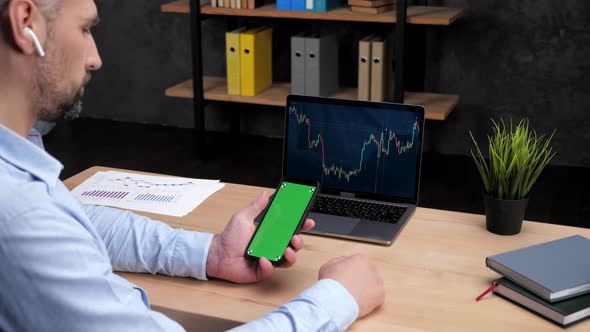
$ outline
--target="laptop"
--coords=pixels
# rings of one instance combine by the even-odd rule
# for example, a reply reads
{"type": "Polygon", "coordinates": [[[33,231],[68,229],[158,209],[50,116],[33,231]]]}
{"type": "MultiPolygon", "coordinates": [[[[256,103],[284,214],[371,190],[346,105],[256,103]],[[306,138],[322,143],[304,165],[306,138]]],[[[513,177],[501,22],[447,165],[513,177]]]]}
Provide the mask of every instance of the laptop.
{"type": "Polygon", "coordinates": [[[424,122],[424,107],[411,105],[305,96],[289,95],[287,99],[283,159],[283,176],[316,179],[322,184],[320,194],[309,215],[317,224],[309,233],[390,245],[399,234],[415,211],[418,202],[424,122]]]}

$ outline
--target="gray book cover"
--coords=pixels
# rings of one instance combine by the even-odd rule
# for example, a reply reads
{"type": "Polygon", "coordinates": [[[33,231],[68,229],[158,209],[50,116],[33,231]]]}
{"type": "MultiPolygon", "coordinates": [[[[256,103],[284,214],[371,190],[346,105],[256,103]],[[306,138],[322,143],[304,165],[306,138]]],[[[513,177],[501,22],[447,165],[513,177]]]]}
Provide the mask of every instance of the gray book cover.
{"type": "Polygon", "coordinates": [[[312,96],[330,96],[337,91],[339,78],[338,75],[338,38],[334,35],[318,37],[311,37],[305,38],[305,48],[307,55],[305,62],[305,94],[312,96]]]}
{"type": "Polygon", "coordinates": [[[516,283],[550,302],[554,302],[590,292],[590,239],[577,235],[557,240],[547,242],[492,256],[486,258],[486,265],[516,283]]]}
{"type": "Polygon", "coordinates": [[[305,95],[305,60],[306,56],[305,47],[305,39],[303,34],[299,34],[291,37],[291,94],[305,95]]]}

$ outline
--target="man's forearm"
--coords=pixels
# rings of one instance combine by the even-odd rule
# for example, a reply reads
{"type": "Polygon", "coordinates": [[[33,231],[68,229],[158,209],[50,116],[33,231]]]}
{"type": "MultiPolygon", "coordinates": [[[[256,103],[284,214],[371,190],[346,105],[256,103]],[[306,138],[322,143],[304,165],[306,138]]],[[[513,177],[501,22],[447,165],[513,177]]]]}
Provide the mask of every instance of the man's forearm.
{"type": "Polygon", "coordinates": [[[322,279],[295,299],[260,318],[231,330],[235,332],[258,331],[283,331],[287,332],[316,331],[344,331],[352,324],[357,317],[359,312],[358,305],[350,293],[339,283],[331,279],[322,279]]]}
{"type": "Polygon", "coordinates": [[[202,233],[173,228],[161,222],[126,211],[102,206],[88,205],[82,205],[85,212],[96,228],[107,248],[114,270],[130,272],[139,272],[160,273],[172,276],[188,276],[202,280],[206,279],[206,260],[213,235],[208,233],[202,233]]]}

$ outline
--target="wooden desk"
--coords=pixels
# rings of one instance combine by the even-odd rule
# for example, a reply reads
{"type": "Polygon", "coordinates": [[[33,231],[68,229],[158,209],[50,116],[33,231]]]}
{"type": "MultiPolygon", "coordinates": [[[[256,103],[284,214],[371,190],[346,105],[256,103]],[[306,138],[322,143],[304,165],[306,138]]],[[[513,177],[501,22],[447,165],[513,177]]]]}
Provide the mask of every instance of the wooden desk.
{"type": "MultiPolygon", "coordinates": [[[[559,327],[495,295],[489,295],[477,304],[473,299],[487,288],[498,275],[485,267],[484,257],[529,245],[576,234],[590,237],[590,230],[586,229],[531,222],[525,222],[521,234],[514,236],[497,236],[486,231],[484,216],[422,208],[418,208],[415,214],[396,241],[389,247],[308,235],[304,235],[305,246],[298,256],[298,262],[293,268],[277,271],[270,279],[257,284],[239,285],[217,280],[205,282],[191,279],[126,273],[120,274],[147,291],[152,305],[173,315],[189,328],[198,326],[197,320],[207,317],[216,317],[220,327],[231,326],[229,321],[246,322],[257,318],[276,307],[287,302],[316,281],[319,267],[332,257],[360,253],[366,255],[377,264],[384,280],[387,294],[385,305],[379,310],[354,324],[350,330],[368,331],[561,331],[559,327]]],[[[176,227],[192,230],[219,233],[234,212],[250,203],[265,188],[228,184],[184,218],[145,214],[176,227]]],[[[96,172],[107,168],[93,167],[65,181],[70,190],[96,172]]],[[[568,332],[590,330],[590,320],[567,328],[568,332]]]]}

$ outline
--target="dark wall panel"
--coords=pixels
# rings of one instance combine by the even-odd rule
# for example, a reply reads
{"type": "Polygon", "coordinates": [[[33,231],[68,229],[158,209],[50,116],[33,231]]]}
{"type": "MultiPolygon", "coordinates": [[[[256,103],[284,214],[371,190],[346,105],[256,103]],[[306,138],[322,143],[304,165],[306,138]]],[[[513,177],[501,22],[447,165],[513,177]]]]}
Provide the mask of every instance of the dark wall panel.
{"type": "MultiPolygon", "coordinates": [[[[427,59],[427,89],[454,92],[461,94],[461,104],[446,122],[438,123],[430,122],[432,148],[442,153],[463,154],[468,150],[466,135],[469,129],[481,133],[487,130],[490,117],[502,117],[518,119],[528,117],[539,132],[548,133],[557,128],[555,143],[558,153],[555,163],[590,166],[590,39],[590,3],[582,0],[554,1],[550,0],[530,1],[515,0],[503,1],[481,0],[477,1],[447,0],[434,3],[466,8],[466,16],[449,28],[428,29],[429,55],[427,59]]],[[[484,134],[479,134],[480,141],[485,139],[484,134]]]]}
{"type": "MultiPolygon", "coordinates": [[[[448,0],[428,2],[432,5],[466,7],[466,16],[450,27],[426,27],[425,87],[428,91],[461,94],[461,103],[445,122],[428,121],[428,150],[449,154],[468,154],[468,131],[473,129],[478,139],[483,140],[491,118],[503,117],[517,119],[529,117],[533,126],[540,132],[547,133],[557,128],[555,145],[559,153],[554,163],[590,167],[590,30],[590,3],[583,0],[503,0],[448,0]]],[[[190,45],[187,15],[161,13],[159,7],[164,1],[129,0],[125,1],[103,0],[98,2],[102,23],[94,32],[104,62],[103,69],[95,75],[86,97],[86,116],[183,127],[192,126],[191,101],[168,98],[163,95],[164,88],[190,77],[190,45]]],[[[203,23],[204,70],[206,74],[225,75],[224,36],[226,21],[222,18],[212,18],[203,23]]],[[[261,135],[281,136],[282,112],[276,108],[252,107],[242,111],[242,130],[261,135]]],[[[328,31],[346,30],[355,38],[372,29],[387,30],[387,25],[306,22],[304,29],[328,31]]],[[[206,113],[207,130],[228,130],[228,113],[242,110],[240,104],[226,104],[225,109],[208,109],[206,113]]],[[[281,80],[288,79],[288,42],[275,44],[276,62],[274,77],[281,80]]],[[[296,25],[290,20],[259,20],[275,27],[277,35],[288,36],[296,25]]],[[[353,68],[355,56],[343,49],[341,68],[353,68]]],[[[345,72],[342,76],[346,85],[356,80],[355,73],[345,72]]]]}

